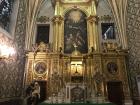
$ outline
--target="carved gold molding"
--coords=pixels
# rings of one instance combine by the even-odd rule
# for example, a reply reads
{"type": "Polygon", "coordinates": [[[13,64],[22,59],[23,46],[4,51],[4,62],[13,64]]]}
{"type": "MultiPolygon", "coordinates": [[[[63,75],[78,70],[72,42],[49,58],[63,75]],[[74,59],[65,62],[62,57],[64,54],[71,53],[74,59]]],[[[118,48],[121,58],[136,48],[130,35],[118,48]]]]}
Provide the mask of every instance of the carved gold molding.
{"type": "Polygon", "coordinates": [[[53,49],[55,52],[59,52],[60,48],[64,49],[64,17],[67,12],[72,9],[78,9],[84,12],[87,16],[87,29],[88,48],[94,48],[95,51],[99,51],[99,41],[97,29],[97,24],[96,24],[98,20],[98,17],[96,15],[96,8],[95,1],[89,1],[88,3],[84,3],[81,5],[72,3],[70,4],[64,4],[62,3],[58,0],[56,1],[55,10],[55,15],[52,20],[53,21],[54,37],[53,44],[54,42],[53,49]]]}
{"type": "Polygon", "coordinates": [[[84,3],[92,1],[90,0],[60,0],[61,2],[66,3],[84,3]]]}

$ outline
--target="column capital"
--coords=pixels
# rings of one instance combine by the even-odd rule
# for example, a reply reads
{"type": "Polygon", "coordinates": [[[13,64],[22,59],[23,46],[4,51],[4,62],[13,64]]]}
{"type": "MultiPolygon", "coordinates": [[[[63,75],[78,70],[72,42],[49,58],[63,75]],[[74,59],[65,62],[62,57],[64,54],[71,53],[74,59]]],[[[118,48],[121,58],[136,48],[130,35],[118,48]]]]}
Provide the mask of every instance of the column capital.
{"type": "Polygon", "coordinates": [[[51,21],[55,23],[61,23],[64,19],[61,15],[57,15],[53,17],[51,21]]]}
{"type": "Polygon", "coordinates": [[[87,21],[91,23],[96,22],[98,21],[99,17],[96,15],[89,15],[91,16],[87,17],[87,21]]]}

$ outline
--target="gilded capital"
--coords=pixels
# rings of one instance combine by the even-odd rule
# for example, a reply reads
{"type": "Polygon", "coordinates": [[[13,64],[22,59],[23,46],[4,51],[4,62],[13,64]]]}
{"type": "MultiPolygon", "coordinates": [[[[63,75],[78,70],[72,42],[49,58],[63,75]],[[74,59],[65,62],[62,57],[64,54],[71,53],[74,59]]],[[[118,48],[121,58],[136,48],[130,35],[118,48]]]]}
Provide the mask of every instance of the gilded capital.
{"type": "Polygon", "coordinates": [[[59,15],[56,15],[58,16],[54,16],[52,19],[52,22],[57,23],[61,23],[63,21],[63,17],[59,15]]]}
{"type": "Polygon", "coordinates": [[[95,15],[89,15],[91,16],[87,17],[87,21],[91,23],[96,22],[98,21],[98,17],[95,15]]]}

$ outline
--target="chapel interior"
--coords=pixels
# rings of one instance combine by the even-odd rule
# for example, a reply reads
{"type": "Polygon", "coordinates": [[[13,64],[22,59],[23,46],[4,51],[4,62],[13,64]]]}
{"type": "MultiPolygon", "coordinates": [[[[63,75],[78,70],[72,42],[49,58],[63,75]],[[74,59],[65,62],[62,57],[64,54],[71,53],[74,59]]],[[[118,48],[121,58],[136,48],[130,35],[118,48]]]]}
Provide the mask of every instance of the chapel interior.
{"type": "Polygon", "coordinates": [[[61,105],[66,104],[71,104],[111,105],[140,105],[140,27],[140,0],[0,0],[0,105],[44,105],[57,104],[61,105]],[[27,95],[27,88],[34,83],[38,83],[39,86],[38,103],[27,104],[28,99],[27,95]]]}

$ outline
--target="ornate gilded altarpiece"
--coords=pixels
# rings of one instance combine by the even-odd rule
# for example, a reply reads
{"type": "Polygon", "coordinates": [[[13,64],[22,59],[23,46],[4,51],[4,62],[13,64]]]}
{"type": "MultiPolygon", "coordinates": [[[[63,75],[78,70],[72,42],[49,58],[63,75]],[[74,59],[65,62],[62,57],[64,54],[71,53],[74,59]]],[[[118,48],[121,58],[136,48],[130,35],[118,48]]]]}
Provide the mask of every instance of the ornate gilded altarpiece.
{"type": "Polygon", "coordinates": [[[47,85],[46,87],[47,91],[46,95],[49,100],[49,97],[56,96],[63,94],[64,98],[67,102],[72,102],[70,101],[77,102],[81,101],[83,102],[90,101],[95,102],[98,96],[99,101],[103,102],[108,100],[108,94],[109,96],[107,85],[108,82],[114,82],[118,81],[122,83],[123,88],[124,100],[125,101],[130,99],[130,93],[128,83],[127,73],[126,68],[125,57],[127,56],[127,52],[121,49],[117,44],[118,43],[108,42],[104,43],[100,46],[101,41],[99,39],[99,35],[97,31],[97,24],[99,20],[96,14],[96,0],[71,0],[73,1],[65,0],[56,0],[55,7],[55,15],[52,20],[53,24],[53,31],[54,29],[53,36],[54,36],[53,43],[53,49],[49,49],[45,44],[41,43],[41,44],[35,48],[37,49],[27,54],[26,77],[26,82],[25,80],[26,85],[31,83],[33,80],[42,81],[47,81],[47,85]],[[79,90],[79,95],[76,95],[75,90],[79,90]]]}

